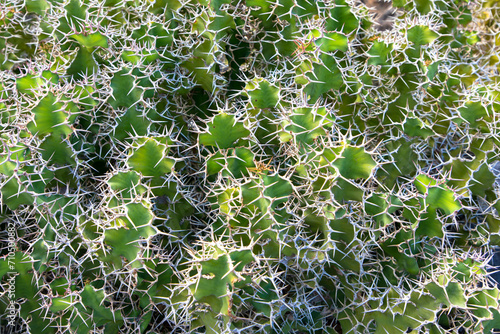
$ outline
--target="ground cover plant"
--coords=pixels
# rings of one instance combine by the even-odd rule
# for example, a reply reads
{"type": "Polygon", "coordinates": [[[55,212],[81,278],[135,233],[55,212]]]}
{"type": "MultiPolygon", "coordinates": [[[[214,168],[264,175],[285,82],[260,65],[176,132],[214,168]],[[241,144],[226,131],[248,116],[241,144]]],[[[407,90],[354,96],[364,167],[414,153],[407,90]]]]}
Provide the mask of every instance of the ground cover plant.
{"type": "Polygon", "coordinates": [[[489,333],[500,327],[499,292],[487,269],[494,247],[500,246],[499,69],[499,7],[494,0],[396,0],[381,13],[364,3],[347,0],[11,0],[0,3],[0,249],[0,328],[7,333],[489,333]]]}

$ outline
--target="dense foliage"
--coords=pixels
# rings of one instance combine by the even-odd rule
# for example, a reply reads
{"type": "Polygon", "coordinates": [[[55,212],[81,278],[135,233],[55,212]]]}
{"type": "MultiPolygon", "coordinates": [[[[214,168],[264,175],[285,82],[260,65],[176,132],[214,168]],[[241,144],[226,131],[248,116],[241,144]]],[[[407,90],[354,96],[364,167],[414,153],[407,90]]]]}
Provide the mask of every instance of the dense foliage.
{"type": "Polygon", "coordinates": [[[1,238],[1,327],[13,333],[357,333],[488,333],[500,327],[499,292],[486,270],[492,248],[500,245],[499,124],[499,11],[495,0],[475,1],[443,0],[393,1],[399,15],[387,30],[378,29],[372,10],[353,0],[10,0],[0,5],[0,136],[1,238]],[[6,316],[13,301],[20,310],[13,319],[6,316]]]}

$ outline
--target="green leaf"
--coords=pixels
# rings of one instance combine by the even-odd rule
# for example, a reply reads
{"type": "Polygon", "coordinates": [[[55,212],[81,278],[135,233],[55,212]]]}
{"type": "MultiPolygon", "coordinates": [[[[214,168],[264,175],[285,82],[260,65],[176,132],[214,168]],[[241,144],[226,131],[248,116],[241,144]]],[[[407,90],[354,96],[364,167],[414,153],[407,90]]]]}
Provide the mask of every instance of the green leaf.
{"type": "Polygon", "coordinates": [[[319,97],[333,89],[337,90],[341,88],[343,84],[342,74],[338,68],[335,59],[332,57],[326,57],[324,64],[313,64],[313,71],[306,74],[309,79],[309,83],[304,87],[304,91],[309,98],[309,103],[315,103],[319,98],[319,97]]]}
{"type": "Polygon", "coordinates": [[[241,272],[244,268],[244,266],[254,261],[254,256],[252,251],[250,250],[243,250],[239,251],[234,251],[230,253],[229,254],[230,258],[232,261],[234,270],[241,272]]]}
{"type": "Polygon", "coordinates": [[[95,74],[98,70],[98,66],[91,53],[85,48],[80,48],[75,58],[70,66],[67,70],[66,73],[72,77],[76,80],[91,76],[95,74]]]}
{"type": "Polygon", "coordinates": [[[26,0],[26,10],[29,12],[33,12],[38,14],[39,15],[43,15],[45,11],[49,8],[49,5],[46,0],[26,0]]]}
{"type": "Polygon", "coordinates": [[[226,163],[229,164],[228,160],[229,158],[224,157],[222,153],[218,151],[206,161],[207,174],[210,175],[216,174],[220,172],[225,167],[226,163]]]}
{"type": "Polygon", "coordinates": [[[134,171],[139,172],[144,176],[151,177],[159,177],[171,172],[172,168],[175,164],[175,160],[166,157],[167,152],[167,146],[158,142],[154,139],[148,139],[145,143],[138,148],[134,150],[132,156],[128,159],[127,163],[134,171]]]}
{"type": "Polygon", "coordinates": [[[64,195],[54,194],[52,195],[41,195],[36,198],[37,204],[45,207],[47,211],[54,215],[58,214],[57,215],[61,221],[66,221],[68,222],[74,220],[77,215],[78,217],[78,204],[74,197],[67,197],[64,195]]]}
{"type": "Polygon", "coordinates": [[[43,194],[45,192],[45,188],[48,183],[53,180],[54,176],[54,172],[50,170],[47,168],[42,168],[44,169],[40,172],[35,173],[30,170],[29,172],[34,174],[30,176],[30,184],[28,185],[28,189],[35,192],[39,194],[43,194]]]}
{"type": "Polygon", "coordinates": [[[75,158],[75,154],[72,149],[67,142],[65,142],[62,138],[52,134],[44,139],[40,146],[42,157],[43,159],[51,164],[58,164],[62,166],[69,165],[74,166],[76,163],[75,158]]]}
{"type": "Polygon", "coordinates": [[[488,319],[493,319],[493,314],[490,310],[490,308],[495,309],[498,307],[498,301],[499,291],[497,287],[490,289],[485,289],[477,291],[467,300],[467,307],[471,309],[474,315],[479,318],[488,319]]]}
{"type": "Polygon", "coordinates": [[[429,189],[428,197],[427,195],[426,199],[427,203],[433,206],[435,206],[441,209],[448,215],[460,209],[461,209],[461,205],[454,197],[454,193],[450,190],[446,190],[438,187],[434,187],[429,189]]]}
{"type": "Polygon", "coordinates": [[[296,1],[298,2],[294,2],[298,5],[293,6],[291,12],[295,15],[300,16],[311,17],[318,14],[318,9],[315,3],[307,1],[301,0],[296,1]]]}
{"type": "Polygon", "coordinates": [[[492,320],[481,322],[483,323],[480,324],[484,326],[483,333],[488,334],[493,333],[493,332],[496,328],[500,328],[500,312],[493,308],[490,308],[490,312],[491,311],[493,315],[493,319],[492,320]]]}
{"type": "Polygon", "coordinates": [[[172,12],[176,11],[180,8],[182,7],[182,2],[178,0],[156,0],[152,8],[153,13],[158,14],[164,14],[167,19],[170,20],[173,16],[172,12]]]}
{"type": "Polygon", "coordinates": [[[71,295],[64,297],[54,298],[52,299],[52,303],[50,307],[50,311],[55,313],[66,310],[69,308],[74,306],[78,300],[75,295],[71,295]]]}
{"type": "Polygon", "coordinates": [[[28,325],[27,332],[34,333],[38,332],[38,328],[47,328],[44,332],[49,334],[57,332],[54,329],[49,327],[50,322],[44,318],[46,311],[42,311],[43,308],[38,285],[39,284],[33,273],[33,261],[31,257],[17,250],[12,257],[3,256],[0,260],[0,278],[8,279],[13,278],[13,282],[15,289],[11,292],[14,292],[13,300],[19,303],[16,307],[17,311],[20,308],[19,316],[24,319],[32,318],[28,325]],[[3,277],[9,272],[13,273],[7,277],[3,277]],[[24,301],[20,300],[22,298],[26,299],[24,301]]]}
{"type": "Polygon", "coordinates": [[[19,92],[23,94],[27,94],[31,96],[35,96],[35,93],[42,87],[43,87],[46,82],[50,82],[56,85],[60,77],[56,74],[54,74],[49,71],[44,71],[41,76],[37,76],[29,74],[25,76],[16,79],[16,87],[19,92]]]}
{"type": "Polygon", "coordinates": [[[270,204],[270,201],[262,196],[262,190],[261,185],[254,180],[251,180],[241,186],[241,191],[243,200],[243,204],[248,205],[252,204],[258,207],[264,214],[267,210],[270,204]]]}
{"type": "Polygon", "coordinates": [[[370,154],[366,153],[363,147],[345,146],[340,157],[339,157],[333,162],[333,166],[334,166],[338,169],[340,174],[345,178],[350,179],[365,178],[369,178],[373,169],[376,165],[376,163],[373,159],[370,154]]]}
{"type": "MultiPolygon", "coordinates": [[[[231,271],[230,264],[230,258],[228,255],[224,254],[215,259],[208,260],[202,262],[202,268],[201,275],[208,275],[205,277],[201,277],[194,290],[194,296],[198,301],[206,297],[211,296],[220,297],[226,295],[228,292],[228,287],[235,278],[236,280],[236,275],[231,271]]],[[[215,312],[220,311],[214,309],[215,312]]]]}
{"type": "Polygon", "coordinates": [[[105,298],[104,290],[102,289],[96,290],[92,285],[86,285],[83,290],[80,294],[81,302],[85,309],[87,309],[89,314],[91,315],[92,323],[97,326],[101,326],[109,322],[114,322],[123,323],[123,319],[119,311],[115,311],[113,312],[108,308],[104,306],[103,302],[105,298]]]}
{"type": "Polygon", "coordinates": [[[274,208],[279,205],[287,201],[289,196],[293,193],[293,188],[289,181],[282,178],[277,174],[271,176],[265,175],[263,176],[264,190],[264,195],[272,199],[272,203],[271,207],[274,208]]]}
{"type": "Polygon", "coordinates": [[[389,255],[395,259],[399,267],[404,270],[411,275],[416,275],[419,273],[420,269],[418,265],[417,259],[413,257],[408,255],[404,252],[400,252],[398,249],[398,244],[404,241],[404,236],[399,232],[394,239],[384,242],[381,246],[385,253],[389,255]]]}
{"type": "Polygon", "coordinates": [[[432,187],[437,185],[437,181],[430,177],[424,174],[419,174],[416,178],[414,183],[418,191],[422,193],[426,193],[428,187],[432,187]]]}
{"type": "Polygon", "coordinates": [[[260,10],[260,12],[266,12],[270,10],[271,4],[269,3],[265,0],[247,0],[246,5],[250,7],[258,7],[260,10]]]}
{"type": "Polygon", "coordinates": [[[136,172],[131,171],[127,172],[119,172],[111,177],[107,183],[109,184],[112,190],[119,192],[122,196],[127,198],[131,198],[135,197],[140,194],[143,194],[146,190],[144,186],[140,185],[140,175],[136,172]]]}
{"type": "Polygon", "coordinates": [[[494,189],[494,183],[496,179],[495,175],[489,170],[488,166],[485,162],[475,171],[470,180],[469,187],[470,191],[475,195],[485,197],[486,191],[494,189]]]}
{"type": "Polygon", "coordinates": [[[67,123],[67,117],[68,115],[65,111],[63,103],[59,102],[53,94],[50,93],[42,99],[36,107],[31,110],[34,115],[34,120],[27,124],[28,129],[33,135],[37,135],[39,138],[49,134],[54,134],[54,136],[58,136],[62,135],[67,136],[73,132],[67,123]]]}
{"type": "Polygon", "coordinates": [[[414,136],[419,136],[425,139],[426,138],[434,134],[434,132],[423,123],[419,118],[409,117],[408,117],[405,122],[403,128],[405,133],[409,136],[416,137],[414,136]]]}
{"type": "Polygon", "coordinates": [[[130,228],[137,229],[145,226],[152,222],[153,216],[152,212],[141,203],[129,203],[126,207],[127,211],[127,215],[130,220],[131,224],[130,228]]]}
{"type": "Polygon", "coordinates": [[[254,155],[252,151],[246,148],[237,148],[228,150],[230,155],[226,158],[219,152],[207,160],[207,173],[211,175],[215,174],[223,170],[222,174],[229,177],[240,178],[244,175],[248,175],[248,169],[255,167],[254,159],[254,155]]]}
{"type": "Polygon", "coordinates": [[[141,59],[141,56],[136,53],[137,52],[131,51],[123,51],[121,56],[123,60],[131,63],[135,65],[137,65],[141,59]]]}
{"type": "Polygon", "coordinates": [[[427,67],[427,78],[432,81],[435,77],[438,72],[439,66],[441,63],[441,61],[437,61],[435,62],[434,62],[428,66],[427,67]]]}
{"type": "Polygon", "coordinates": [[[430,238],[435,237],[442,238],[444,234],[443,233],[443,225],[437,218],[437,209],[432,207],[428,207],[426,211],[421,213],[418,222],[418,227],[416,230],[416,237],[424,235],[430,237],[430,238]]]}
{"type": "Polygon", "coordinates": [[[260,289],[258,289],[256,294],[254,298],[252,298],[252,304],[258,312],[262,313],[269,317],[271,313],[271,308],[269,304],[274,301],[279,300],[279,297],[275,291],[275,288],[272,282],[267,282],[262,281],[260,285],[260,289]]]}
{"type": "Polygon", "coordinates": [[[113,89],[113,93],[110,99],[110,104],[115,108],[122,107],[129,108],[136,104],[140,100],[142,96],[142,89],[138,88],[135,84],[135,79],[133,75],[129,73],[129,71],[123,68],[120,72],[115,73],[111,81],[111,88],[113,89]]]}
{"type": "Polygon", "coordinates": [[[332,122],[328,115],[326,108],[320,108],[316,110],[309,108],[296,108],[290,118],[293,123],[285,127],[285,131],[294,133],[297,141],[311,145],[318,136],[327,134],[326,128],[331,125],[332,122]]]}
{"type": "Polygon", "coordinates": [[[227,13],[227,9],[223,10],[223,6],[231,3],[231,0],[213,0],[209,2],[209,3],[214,13],[213,17],[210,18],[212,22],[209,24],[208,29],[215,32],[217,39],[222,38],[223,36],[228,34],[230,30],[235,28],[235,23],[233,17],[227,13]]]}
{"type": "Polygon", "coordinates": [[[329,14],[325,22],[325,31],[336,31],[344,33],[349,34],[355,30],[359,27],[359,21],[356,16],[352,14],[350,5],[347,4],[345,0],[335,0],[335,6],[331,9],[329,14]]]}
{"type": "Polygon", "coordinates": [[[408,30],[407,34],[408,40],[412,42],[416,45],[423,45],[431,43],[433,41],[439,37],[439,36],[436,32],[432,31],[429,27],[421,25],[417,25],[408,30]]]}
{"type": "Polygon", "coordinates": [[[375,41],[374,43],[368,52],[369,57],[368,64],[373,65],[380,65],[385,66],[390,64],[390,56],[393,49],[393,43],[387,44],[385,42],[381,42],[375,41]]]}
{"type": "Polygon", "coordinates": [[[255,108],[275,108],[279,101],[279,88],[272,85],[267,81],[261,81],[256,84],[252,83],[247,85],[247,89],[254,87],[254,89],[248,91],[248,95],[250,96],[250,101],[255,108]]]}
{"type": "Polygon", "coordinates": [[[99,33],[93,33],[88,35],[82,34],[75,34],[68,36],[71,38],[75,40],[82,46],[86,48],[90,51],[94,50],[97,47],[108,48],[108,44],[107,39],[106,37],[99,33]]]}
{"type": "Polygon", "coordinates": [[[236,122],[234,115],[230,115],[225,113],[222,113],[214,117],[212,121],[208,123],[208,132],[199,135],[199,143],[206,146],[215,146],[221,149],[225,149],[233,147],[235,141],[246,136],[250,135],[250,131],[247,130],[242,123],[236,122]]]}
{"type": "Polygon", "coordinates": [[[374,334],[402,333],[409,332],[411,328],[413,333],[415,329],[423,324],[435,322],[437,312],[440,308],[433,296],[415,291],[411,293],[409,300],[403,301],[400,295],[395,293],[389,296],[389,300],[388,307],[381,307],[385,310],[383,313],[379,311],[371,312],[365,321],[375,320],[377,327],[374,334]]]}
{"type": "Polygon", "coordinates": [[[13,175],[14,171],[16,167],[16,163],[13,162],[16,161],[23,162],[30,158],[30,151],[25,144],[19,143],[14,144],[16,145],[9,145],[4,147],[7,151],[1,151],[0,158],[0,173],[2,173],[10,176],[13,175]],[[8,151],[9,160],[5,159],[8,157],[4,154],[8,151]]]}
{"type": "Polygon", "coordinates": [[[347,180],[340,178],[336,179],[336,184],[333,189],[333,193],[335,198],[338,202],[353,201],[362,201],[363,195],[363,189],[347,180]]]}
{"type": "Polygon", "coordinates": [[[394,149],[394,153],[392,155],[394,162],[393,166],[395,167],[395,173],[402,175],[412,175],[417,170],[416,165],[416,161],[418,161],[418,155],[414,151],[411,146],[412,143],[407,141],[403,140],[400,145],[395,145],[394,149]]]}
{"type": "Polygon", "coordinates": [[[71,0],[65,5],[64,9],[66,13],[62,16],[60,20],[60,24],[58,28],[62,34],[68,34],[72,31],[72,27],[75,27],[77,29],[83,29],[81,26],[81,22],[85,22],[88,5],[83,3],[79,0],[71,0]]]}
{"type": "Polygon", "coordinates": [[[485,107],[480,103],[482,102],[466,102],[464,107],[458,109],[462,118],[466,120],[470,125],[472,127],[477,127],[479,122],[476,121],[479,119],[488,116],[488,114],[485,107]]]}
{"type": "Polygon", "coordinates": [[[305,218],[304,223],[308,226],[307,233],[313,238],[318,237],[318,245],[322,245],[326,243],[327,239],[327,235],[329,234],[329,227],[328,220],[324,217],[315,215],[311,210],[306,210],[304,213],[305,218]]]}
{"type": "Polygon", "coordinates": [[[198,281],[191,289],[193,291],[195,299],[199,301],[206,301],[211,305],[213,310],[224,314],[228,314],[229,310],[226,308],[230,305],[224,305],[226,301],[221,301],[217,299],[231,292],[230,288],[238,279],[237,272],[241,271],[245,265],[253,261],[254,257],[251,250],[244,250],[240,251],[234,251],[229,254],[223,254],[214,259],[206,260],[201,262],[201,276],[198,281]]]}
{"type": "Polygon", "coordinates": [[[14,210],[18,208],[22,205],[32,205],[34,201],[33,196],[29,193],[25,191],[25,186],[19,184],[16,178],[12,178],[4,183],[1,188],[1,202],[6,204],[9,209],[14,210]]]}
{"type": "MultiPolygon", "coordinates": [[[[139,136],[143,136],[147,135],[148,131],[148,126],[152,123],[147,117],[137,110],[137,105],[131,107],[121,116],[117,120],[117,126],[113,130],[113,137],[120,141],[122,141],[133,138],[139,136]]],[[[117,106],[121,103],[117,102],[117,106]]]]}
{"type": "Polygon", "coordinates": [[[321,48],[319,49],[324,52],[331,52],[339,50],[345,53],[348,49],[348,40],[346,36],[342,34],[333,32],[323,34],[325,37],[318,38],[314,43],[321,48]]]}
{"type": "Polygon", "coordinates": [[[435,297],[437,302],[445,304],[449,307],[453,307],[466,308],[467,299],[466,298],[465,293],[460,283],[456,282],[450,282],[445,286],[441,286],[433,282],[426,285],[426,287],[432,295],[434,297],[435,297]]]}
{"type": "Polygon", "coordinates": [[[190,59],[182,63],[181,66],[187,69],[192,75],[195,82],[208,92],[213,93],[214,89],[214,73],[207,66],[213,64],[214,60],[212,54],[213,41],[207,38],[204,42],[198,44],[192,52],[193,57],[190,59]]]}
{"type": "Polygon", "coordinates": [[[453,190],[448,190],[436,185],[438,183],[431,178],[423,174],[416,177],[414,184],[421,193],[427,193],[427,196],[425,198],[426,203],[432,207],[436,207],[442,209],[447,216],[462,208],[461,207],[460,202],[455,199],[453,190]]]}
{"type": "Polygon", "coordinates": [[[415,3],[415,7],[420,14],[426,14],[430,12],[432,8],[432,1],[430,0],[416,0],[415,3]]]}
{"type": "Polygon", "coordinates": [[[465,31],[464,34],[467,38],[466,40],[467,44],[472,45],[474,45],[480,42],[481,40],[481,39],[478,32],[476,31],[465,31]]]}
{"type": "Polygon", "coordinates": [[[376,194],[374,194],[367,199],[364,206],[365,210],[368,215],[373,216],[373,219],[381,226],[385,226],[393,222],[393,218],[387,213],[389,206],[389,204],[387,200],[387,196],[376,194]]]}
{"type": "Polygon", "coordinates": [[[209,334],[220,334],[220,329],[218,325],[218,318],[217,320],[218,313],[213,311],[208,310],[206,311],[200,311],[196,312],[197,318],[191,322],[191,330],[199,329],[197,328],[204,327],[204,333],[209,334]]]}
{"type": "Polygon", "coordinates": [[[138,242],[141,240],[146,239],[156,234],[155,229],[149,225],[141,226],[134,228],[132,223],[132,226],[128,226],[115,229],[108,228],[104,233],[104,243],[110,246],[109,254],[101,257],[101,260],[106,262],[111,261],[115,267],[120,268],[123,266],[121,256],[125,257],[129,262],[133,262],[131,265],[135,268],[142,266],[140,262],[135,261],[141,249],[138,242]]]}

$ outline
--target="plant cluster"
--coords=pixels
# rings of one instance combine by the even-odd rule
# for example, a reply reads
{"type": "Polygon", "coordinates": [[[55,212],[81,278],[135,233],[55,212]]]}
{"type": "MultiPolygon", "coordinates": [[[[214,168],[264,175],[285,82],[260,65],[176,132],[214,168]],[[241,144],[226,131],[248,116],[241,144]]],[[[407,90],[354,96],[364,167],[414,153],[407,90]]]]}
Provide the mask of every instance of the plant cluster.
{"type": "Polygon", "coordinates": [[[493,247],[500,246],[500,149],[499,6],[495,0],[393,0],[399,16],[382,32],[370,8],[353,0],[12,0],[0,3],[0,183],[1,203],[0,314],[7,314],[13,274],[18,311],[14,327],[4,315],[0,326],[13,333],[382,333],[489,333],[500,326],[499,293],[487,270],[493,247]],[[15,227],[15,253],[10,248],[8,227],[15,227]]]}

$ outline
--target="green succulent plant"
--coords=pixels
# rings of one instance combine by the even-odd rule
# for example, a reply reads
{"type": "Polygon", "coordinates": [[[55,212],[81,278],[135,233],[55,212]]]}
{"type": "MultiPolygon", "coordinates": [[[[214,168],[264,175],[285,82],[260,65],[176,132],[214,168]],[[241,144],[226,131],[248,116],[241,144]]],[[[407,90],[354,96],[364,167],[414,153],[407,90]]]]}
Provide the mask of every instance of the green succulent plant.
{"type": "Polygon", "coordinates": [[[0,283],[0,332],[18,333],[491,333],[500,328],[499,288],[493,278],[490,260],[500,243],[499,72],[499,4],[495,1],[394,0],[390,2],[370,1],[248,0],[244,1],[168,0],[30,0],[6,2],[0,9],[0,283]]]}

